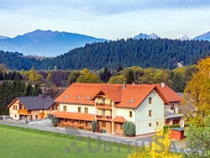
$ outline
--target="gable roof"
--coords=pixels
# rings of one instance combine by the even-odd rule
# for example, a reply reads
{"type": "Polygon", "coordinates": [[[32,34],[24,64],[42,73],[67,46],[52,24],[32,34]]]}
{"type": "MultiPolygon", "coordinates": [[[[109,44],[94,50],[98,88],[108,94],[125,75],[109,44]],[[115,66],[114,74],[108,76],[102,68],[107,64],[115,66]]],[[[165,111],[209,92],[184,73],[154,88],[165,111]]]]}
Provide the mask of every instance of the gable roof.
{"type": "Polygon", "coordinates": [[[162,84],[155,84],[157,91],[162,99],[163,99],[164,103],[167,104],[175,102],[179,102],[181,101],[181,97],[176,93],[167,85],[164,83],[160,83],[162,84]]]}
{"type": "Polygon", "coordinates": [[[110,99],[116,103],[115,106],[118,107],[137,108],[140,104],[149,94],[155,87],[155,85],[148,85],[144,84],[138,85],[128,85],[127,84],[125,88],[123,88],[122,84],[98,84],[78,83],[74,83],[64,91],[61,95],[56,98],[55,102],[64,103],[79,104],[94,105],[94,100],[93,100],[100,92],[104,92],[110,99]]]}
{"type": "Polygon", "coordinates": [[[10,107],[15,101],[19,100],[21,104],[22,103],[24,105],[27,110],[40,110],[44,109],[46,110],[50,108],[53,104],[54,101],[53,100],[50,96],[43,97],[35,96],[28,96],[26,97],[18,97],[14,100],[13,100],[12,104],[11,102],[9,106],[8,104],[8,108],[10,108],[10,107]]]}
{"type": "Polygon", "coordinates": [[[176,102],[181,101],[181,98],[169,87],[165,84],[164,88],[161,87],[161,84],[144,84],[130,85],[125,85],[124,89],[122,84],[106,84],[86,83],[74,83],[66,89],[62,94],[55,99],[55,102],[62,103],[79,104],[83,104],[90,105],[94,106],[94,98],[101,92],[102,92],[115,103],[115,107],[132,108],[136,109],[153,90],[156,90],[157,92],[163,100],[165,104],[169,104],[171,102],[176,102]]]}

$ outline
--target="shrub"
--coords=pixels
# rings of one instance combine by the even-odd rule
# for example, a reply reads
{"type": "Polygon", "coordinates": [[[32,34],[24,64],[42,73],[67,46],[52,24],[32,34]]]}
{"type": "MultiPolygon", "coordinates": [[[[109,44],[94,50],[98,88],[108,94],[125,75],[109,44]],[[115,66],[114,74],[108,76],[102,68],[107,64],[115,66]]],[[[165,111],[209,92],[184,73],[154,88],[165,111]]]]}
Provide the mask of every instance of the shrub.
{"type": "Polygon", "coordinates": [[[97,124],[98,123],[94,120],[93,122],[92,120],[92,125],[91,129],[94,133],[95,132],[97,124]]]}
{"type": "Polygon", "coordinates": [[[130,121],[126,121],[123,125],[123,131],[124,135],[129,136],[135,136],[136,134],[135,124],[134,123],[130,121]]]}
{"type": "Polygon", "coordinates": [[[52,123],[53,127],[57,127],[57,120],[56,116],[53,116],[52,119],[52,123]]]}
{"type": "Polygon", "coordinates": [[[163,128],[163,132],[165,133],[169,132],[167,131],[170,130],[170,129],[180,127],[180,125],[179,124],[176,124],[172,125],[165,125],[163,128]]]}

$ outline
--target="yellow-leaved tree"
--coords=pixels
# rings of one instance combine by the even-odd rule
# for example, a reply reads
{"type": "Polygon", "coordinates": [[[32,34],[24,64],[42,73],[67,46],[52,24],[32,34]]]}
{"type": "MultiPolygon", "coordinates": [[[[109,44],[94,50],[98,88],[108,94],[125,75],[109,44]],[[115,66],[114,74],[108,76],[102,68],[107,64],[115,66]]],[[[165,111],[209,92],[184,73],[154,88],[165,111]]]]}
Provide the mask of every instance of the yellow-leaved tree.
{"type": "Polygon", "coordinates": [[[164,133],[162,126],[158,126],[156,129],[156,134],[153,138],[153,140],[150,146],[146,146],[145,149],[140,149],[139,148],[140,152],[135,152],[132,154],[128,155],[128,158],[180,158],[183,156],[180,154],[170,152],[170,144],[171,142],[170,137],[170,133],[169,131],[164,133]]]}
{"type": "Polygon", "coordinates": [[[210,114],[210,57],[205,58],[207,59],[202,59],[202,60],[198,62],[198,67],[199,71],[195,74],[193,75],[192,79],[188,82],[186,87],[184,91],[182,102],[184,113],[186,117],[190,122],[198,125],[202,125],[204,123],[204,119],[210,114]]]}

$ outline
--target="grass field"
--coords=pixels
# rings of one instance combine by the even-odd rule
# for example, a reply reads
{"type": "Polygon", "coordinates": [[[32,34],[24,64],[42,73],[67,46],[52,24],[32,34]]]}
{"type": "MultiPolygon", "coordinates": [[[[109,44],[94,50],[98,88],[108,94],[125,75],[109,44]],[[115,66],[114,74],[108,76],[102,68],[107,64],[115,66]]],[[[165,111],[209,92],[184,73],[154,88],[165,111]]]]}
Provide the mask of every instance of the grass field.
{"type": "MultiPolygon", "coordinates": [[[[27,129],[22,127],[17,127],[2,125],[0,125],[0,157],[3,158],[77,158],[75,157],[84,158],[122,158],[126,158],[128,154],[127,146],[120,147],[120,152],[117,152],[117,148],[116,144],[108,145],[111,146],[112,151],[110,153],[110,148],[106,148],[107,152],[104,151],[104,142],[101,143],[101,147],[99,151],[95,153],[91,153],[87,146],[87,139],[83,138],[81,141],[77,141],[76,137],[69,136],[64,134],[48,132],[31,129],[27,129]],[[76,148],[72,148],[71,152],[69,153],[66,152],[66,148],[70,148],[71,142],[76,142],[77,147],[82,148],[82,153],[77,152],[76,148]]],[[[97,144],[96,140],[91,140],[91,147],[93,150],[97,148],[97,144]]]]}

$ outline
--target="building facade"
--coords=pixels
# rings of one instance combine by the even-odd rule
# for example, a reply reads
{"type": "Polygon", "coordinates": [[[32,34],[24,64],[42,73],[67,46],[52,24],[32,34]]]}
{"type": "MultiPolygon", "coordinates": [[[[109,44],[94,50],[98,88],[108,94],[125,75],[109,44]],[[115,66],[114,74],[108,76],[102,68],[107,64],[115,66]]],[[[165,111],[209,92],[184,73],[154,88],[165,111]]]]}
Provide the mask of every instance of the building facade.
{"type": "Polygon", "coordinates": [[[61,94],[55,101],[59,106],[59,110],[52,114],[58,118],[58,126],[66,126],[78,128],[78,129],[91,130],[91,123],[94,119],[97,123],[97,132],[105,132],[113,134],[123,134],[123,125],[125,121],[131,121],[135,124],[136,130],[136,134],[139,135],[147,134],[155,132],[157,126],[165,124],[166,114],[167,113],[168,124],[179,123],[181,118],[180,116],[178,122],[172,121],[178,116],[174,117],[179,111],[181,98],[173,91],[166,85],[156,84],[149,85],[145,84],[140,85],[102,84],[94,84],[74,83],[61,94]],[[175,110],[171,110],[172,104],[175,110]]]}
{"type": "Polygon", "coordinates": [[[44,96],[29,96],[27,97],[18,97],[11,102],[8,106],[9,110],[9,115],[12,119],[17,120],[40,120],[48,117],[54,112],[58,110],[59,108],[58,106],[50,96],[42,97],[44,96]]]}

